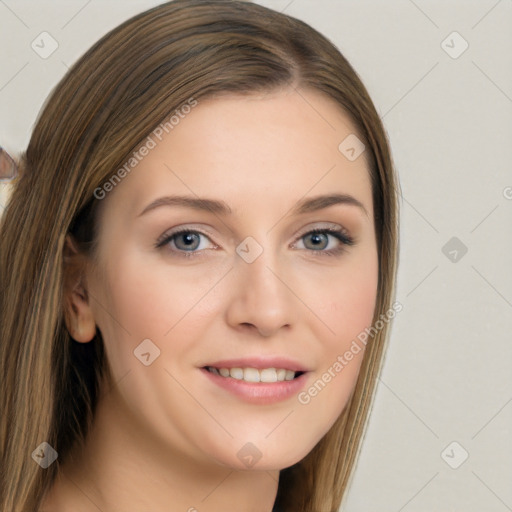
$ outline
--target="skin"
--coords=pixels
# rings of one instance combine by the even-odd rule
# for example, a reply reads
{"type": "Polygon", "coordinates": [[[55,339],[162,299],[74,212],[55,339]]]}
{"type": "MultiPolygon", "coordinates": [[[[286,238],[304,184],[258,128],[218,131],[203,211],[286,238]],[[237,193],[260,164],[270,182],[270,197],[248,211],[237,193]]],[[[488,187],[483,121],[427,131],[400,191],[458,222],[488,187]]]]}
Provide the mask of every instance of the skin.
{"type": "Polygon", "coordinates": [[[355,130],[348,116],[329,98],[316,91],[290,88],[263,95],[231,96],[203,100],[109,193],[100,206],[99,266],[86,271],[86,278],[66,297],[69,308],[68,329],[76,342],[90,342],[97,327],[102,333],[114,382],[103,393],[84,449],[75,449],[48,497],[44,511],[202,512],[235,509],[251,512],[271,512],[277,490],[279,471],[301,460],[328,431],[352,395],[365,347],[307,404],[300,404],[296,396],[271,405],[250,404],[211,383],[198,369],[210,362],[233,357],[276,354],[293,358],[310,369],[304,389],[309,388],[347,350],[358,334],[371,324],[376,301],[378,265],[370,179],[364,155],[351,162],[337,149],[341,141],[355,130]],[[143,209],[156,198],[173,193],[224,200],[234,212],[226,217],[181,207],[161,206],[139,217],[143,209]],[[361,202],[365,210],[351,204],[339,204],[305,214],[291,216],[289,212],[300,198],[333,193],[349,194],[361,202]],[[206,232],[191,245],[197,257],[185,259],[186,243],[181,236],[157,250],[154,246],[159,237],[179,226],[206,232]],[[307,231],[334,223],[343,226],[356,241],[348,247],[327,233],[315,246],[307,231]],[[263,253],[250,264],[236,254],[236,247],[249,235],[263,247],[263,253]],[[147,337],[160,349],[160,356],[147,367],[132,352],[147,337]],[[250,469],[236,454],[248,441],[257,447],[262,457],[250,469]],[[326,249],[343,247],[341,254],[328,256],[326,249]]]}

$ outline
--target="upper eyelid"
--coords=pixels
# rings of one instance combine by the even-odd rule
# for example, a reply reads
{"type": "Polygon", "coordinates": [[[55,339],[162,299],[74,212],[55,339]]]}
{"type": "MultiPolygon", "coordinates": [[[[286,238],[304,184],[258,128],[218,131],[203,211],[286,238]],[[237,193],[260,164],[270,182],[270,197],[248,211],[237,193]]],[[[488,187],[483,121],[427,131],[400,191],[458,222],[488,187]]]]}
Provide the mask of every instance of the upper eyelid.
{"type": "MultiPolygon", "coordinates": [[[[336,230],[340,232],[352,241],[356,240],[345,227],[340,224],[332,222],[323,222],[324,225],[314,224],[302,229],[299,234],[295,237],[295,241],[299,240],[304,236],[315,230],[320,231],[325,230],[327,233],[330,230],[336,230]]],[[[203,229],[198,227],[183,225],[164,233],[157,241],[157,246],[165,242],[165,240],[183,232],[196,232],[208,238],[213,245],[218,246],[210,237],[214,236],[203,229]]],[[[331,236],[335,236],[332,232],[331,236]]],[[[340,243],[343,243],[340,239],[340,243]]],[[[234,237],[232,237],[233,241],[234,237]]]]}

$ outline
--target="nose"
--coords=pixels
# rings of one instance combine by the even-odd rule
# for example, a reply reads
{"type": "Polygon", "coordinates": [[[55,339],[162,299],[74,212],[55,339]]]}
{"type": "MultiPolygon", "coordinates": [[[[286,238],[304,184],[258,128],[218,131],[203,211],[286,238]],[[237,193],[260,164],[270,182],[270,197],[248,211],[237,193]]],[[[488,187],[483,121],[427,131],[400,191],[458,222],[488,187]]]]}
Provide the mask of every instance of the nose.
{"type": "Polygon", "coordinates": [[[290,329],[295,323],[300,312],[297,310],[300,304],[293,292],[293,283],[286,282],[291,280],[291,272],[282,272],[283,266],[277,260],[270,249],[264,248],[263,252],[251,263],[237,256],[232,274],[233,286],[226,313],[227,321],[232,328],[241,332],[257,331],[261,336],[269,337],[277,333],[282,329],[290,329]]]}

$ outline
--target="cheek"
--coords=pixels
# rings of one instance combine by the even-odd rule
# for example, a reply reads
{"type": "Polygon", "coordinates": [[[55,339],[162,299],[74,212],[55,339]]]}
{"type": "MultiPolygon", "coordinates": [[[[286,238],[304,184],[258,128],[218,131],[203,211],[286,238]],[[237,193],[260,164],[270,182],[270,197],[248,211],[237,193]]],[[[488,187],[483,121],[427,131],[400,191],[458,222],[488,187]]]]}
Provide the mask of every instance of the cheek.
{"type": "Polygon", "coordinates": [[[369,276],[365,278],[352,283],[346,282],[335,290],[332,290],[332,298],[329,303],[326,313],[328,324],[333,326],[332,328],[335,333],[335,337],[342,343],[348,339],[352,339],[370,325],[372,321],[376,303],[377,285],[377,277],[373,278],[370,271],[369,276]]]}
{"type": "Polygon", "coordinates": [[[377,280],[369,279],[355,288],[338,287],[333,293],[331,300],[325,302],[322,317],[334,334],[322,328],[322,356],[315,377],[297,397],[304,414],[309,418],[315,418],[310,424],[311,435],[318,440],[330,429],[347,405],[356,384],[366,349],[366,330],[371,326],[376,300],[377,280]]]}
{"type": "MultiPolygon", "coordinates": [[[[94,313],[104,338],[108,357],[115,375],[121,375],[130,369],[139,370],[140,363],[136,358],[134,352],[143,341],[149,339],[160,351],[161,359],[154,359],[157,366],[169,363],[168,348],[172,341],[172,353],[177,355],[186,350],[190,344],[189,340],[194,338],[193,329],[200,326],[196,321],[202,316],[209,316],[205,309],[209,302],[203,298],[218,280],[219,272],[211,272],[203,268],[198,276],[200,267],[180,268],[176,266],[157,264],[148,264],[145,257],[126,247],[112,252],[109,258],[117,263],[110,266],[105,280],[97,283],[95,294],[98,299],[94,313]]],[[[171,358],[174,362],[180,358],[171,358]]]]}
{"type": "MultiPolygon", "coordinates": [[[[340,413],[354,387],[365,352],[368,328],[371,327],[376,304],[378,281],[378,261],[376,252],[369,252],[354,264],[342,268],[338,274],[332,278],[330,285],[321,287],[317,295],[318,315],[322,320],[318,325],[317,337],[322,343],[322,354],[317,391],[322,390],[322,398],[316,401],[317,406],[323,403],[332,423],[340,413]]],[[[313,388],[310,396],[316,396],[316,392],[313,388]]]]}
{"type": "MultiPolygon", "coordinates": [[[[161,350],[161,336],[171,327],[170,323],[165,322],[165,317],[162,313],[162,309],[165,302],[161,300],[163,283],[150,279],[144,266],[139,265],[136,259],[130,258],[126,248],[122,248],[116,251],[112,251],[109,257],[114,264],[109,267],[103,279],[96,284],[96,301],[94,313],[98,326],[103,336],[108,359],[115,378],[119,378],[129,370],[138,369],[142,365],[133,352],[143,341],[149,339],[161,350]]],[[[158,352],[154,350],[153,356],[158,352]]]]}
{"type": "Polygon", "coordinates": [[[371,325],[376,304],[378,284],[378,261],[376,252],[370,252],[352,264],[342,267],[329,281],[326,285],[318,288],[318,293],[313,299],[318,304],[319,316],[329,328],[326,332],[331,334],[323,337],[326,341],[327,345],[339,350],[343,349],[345,345],[371,325]]]}

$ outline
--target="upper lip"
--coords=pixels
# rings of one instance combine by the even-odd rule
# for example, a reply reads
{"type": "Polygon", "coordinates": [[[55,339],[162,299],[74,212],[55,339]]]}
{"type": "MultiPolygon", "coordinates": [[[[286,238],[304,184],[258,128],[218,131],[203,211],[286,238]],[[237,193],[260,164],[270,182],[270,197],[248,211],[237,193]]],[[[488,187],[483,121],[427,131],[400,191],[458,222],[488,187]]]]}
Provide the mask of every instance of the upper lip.
{"type": "Polygon", "coordinates": [[[260,356],[256,357],[230,359],[221,360],[204,365],[204,367],[213,367],[218,369],[223,368],[253,368],[261,370],[268,368],[285,369],[297,372],[304,372],[309,371],[306,367],[295,361],[286,357],[277,357],[279,356],[267,357],[260,356]]]}

